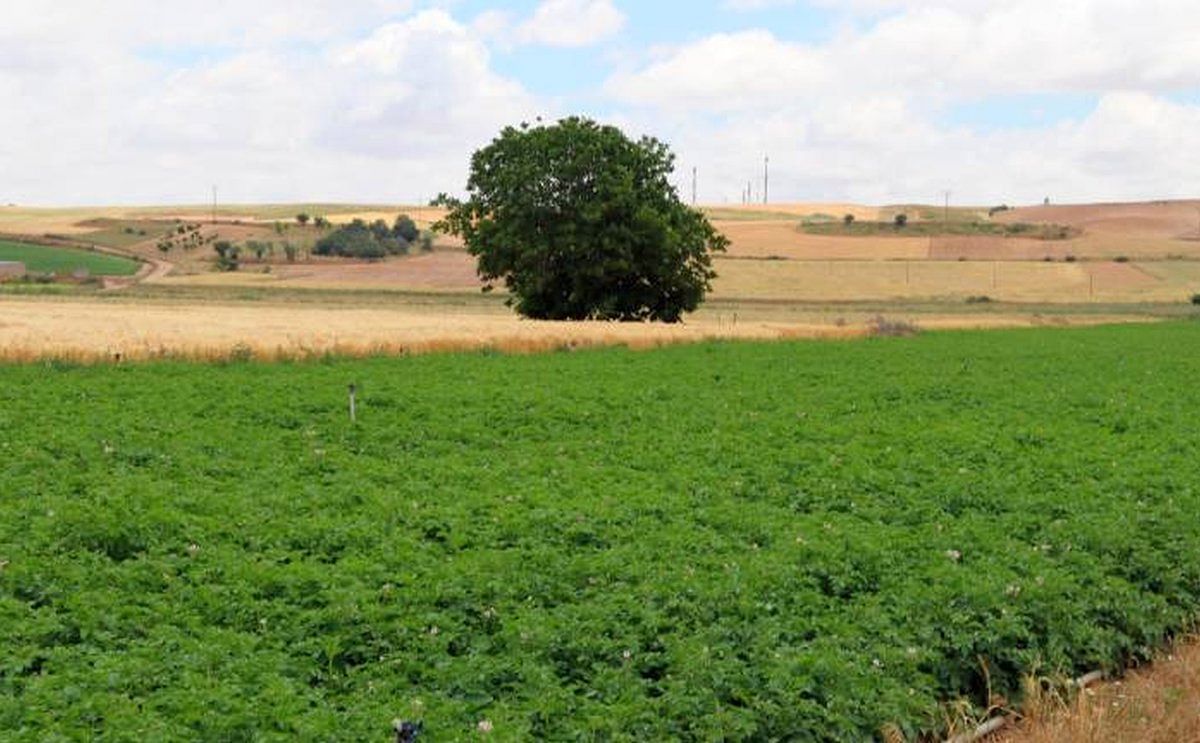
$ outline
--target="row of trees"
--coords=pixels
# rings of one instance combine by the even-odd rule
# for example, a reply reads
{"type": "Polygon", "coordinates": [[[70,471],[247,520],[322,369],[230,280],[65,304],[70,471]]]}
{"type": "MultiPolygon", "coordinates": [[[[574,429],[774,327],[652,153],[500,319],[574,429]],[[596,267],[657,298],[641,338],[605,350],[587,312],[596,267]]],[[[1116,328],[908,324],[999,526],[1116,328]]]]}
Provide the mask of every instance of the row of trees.
{"type": "Polygon", "coordinates": [[[433,249],[432,235],[421,232],[413,220],[406,215],[400,215],[391,227],[383,220],[377,220],[369,224],[363,220],[356,219],[320,239],[316,244],[313,251],[315,255],[346,257],[373,260],[381,259],[390,255],[406,255],[415,250],[427,252],[433,249]]]}
{"type": "Polygon", "coordinates": [[[296,220],[299,225],[305,226],[311,221],[314,226],[319,229],[325,229],[329,227],[330,223],[327,218],[321,215],[312,216],[307,213],[303,212],[296,216],[296,220]]]}

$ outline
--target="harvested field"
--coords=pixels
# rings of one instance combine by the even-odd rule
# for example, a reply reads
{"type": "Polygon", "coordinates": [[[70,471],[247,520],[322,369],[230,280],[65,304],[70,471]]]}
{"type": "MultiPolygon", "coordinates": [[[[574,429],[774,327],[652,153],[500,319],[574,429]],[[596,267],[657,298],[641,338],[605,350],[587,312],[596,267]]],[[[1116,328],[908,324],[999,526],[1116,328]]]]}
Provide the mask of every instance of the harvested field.
{"type": "Polygon", "coordinates": [[[999,214],[994,218],[1000,222],[1044,222],[1068,225],[1083,230],[1083,236],[1071,242],[1074,254],[1081,257],[1114,257],[1123,255],[1131,258],[1160,259],[1171,255],[1200,257],[1200,202],[1192,201],[1049,206],[1021,208],[999,214]]]}
{"type": "MultiPolygon", "coordinates": [[[[1154,301],[1181,302],[1200,288],[1200,264],[1181,262],[1139,264],[1098,262],[1074,263],[895,260],[782,260],[741,258],[717,258],[713,300],[833,301],[987,297],[1000,301],[1025,302],[1154,301]]],[[[430,254],[370,263],[319,262],[290,265],[274,265],[264,274],[252,263],[237,273],[201,273],[154,280],[166,286],[420,291],[425,292],[477,293],[480,289],[473,258],[463,251],[441,250],[430,254]]]]}
{"type": "Polygon", "coordinates": [[[804,234],[796,221],[765,220],[761,221],[717,221],[713,225],[732,241],[727,255],[731,257],[758,258],[783,258],[797,260],[921,259],[928,257],[929,242],[927,238],[846,238],[804,234]]]}
{"type": "Polygon", "coordinates": [[[335,261],[272,265],[269,273],[256,272],[255,264],[248,264],[244,270],[236,273],[206,273],[162,279],[161,283],[169,285],[204,286],[243,286],[320,289],[385,289],[453,292],[480,291],[481,284],[476,275],[474,258],[462,251],[440,251],[427,254],[376,262],[349,262],[335,261]]]}
{"type": "Polygon", "coordinates": [[[714,220],[720,221],[765,220],[778,220],[782,218],[792,218],[796,221],[806,218],[823,217],[840,220],[845,214],[851,214],[858,220],[874,221],[880,218],[884,210],[877,207],[845,203],[804,202],[806,203],[772,203],[768,205],[755,204],[745,205],[712,205],[700,207],[714,220]]]}
{"type": "MultiPolygon", "coordinates": [[[[1023,302],[1156,301],[1184,301],[1191,291],[1200,291],[1200,280],[1184,270],[1183,278],[1166,282],[1140,264],[1094,263],[912,261],[766,261],[721,259],[715,262],[718,277],[714,284],[715,298],[754,298],[801,301],[842,301],[864,299],[960,298],[986,296],[999,301],[1023,302]]],[[[1162,265],[1176,271],[1193,264],[1174,263],[1162,265]]]]}

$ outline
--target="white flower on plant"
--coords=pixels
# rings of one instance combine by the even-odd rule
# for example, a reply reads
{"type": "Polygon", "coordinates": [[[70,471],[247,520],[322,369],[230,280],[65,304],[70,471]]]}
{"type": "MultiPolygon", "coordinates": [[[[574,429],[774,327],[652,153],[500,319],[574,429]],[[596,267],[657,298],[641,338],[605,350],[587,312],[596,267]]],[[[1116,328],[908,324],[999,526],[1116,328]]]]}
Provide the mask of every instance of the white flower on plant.
{"type": "Polygon", "coordinates": [[[484,719],[477,724],[477,729],[480,733],[484,734],[488,734],[492,732],[494,728],[493,724],[490,720],[484,719]]]}

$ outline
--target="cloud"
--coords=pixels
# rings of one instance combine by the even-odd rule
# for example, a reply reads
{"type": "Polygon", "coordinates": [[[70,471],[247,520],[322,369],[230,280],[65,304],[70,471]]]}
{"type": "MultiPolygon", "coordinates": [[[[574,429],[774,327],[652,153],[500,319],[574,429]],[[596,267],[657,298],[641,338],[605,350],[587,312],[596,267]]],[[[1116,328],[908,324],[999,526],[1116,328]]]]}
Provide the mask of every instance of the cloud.
{"type": "Polygon", "coordinates": [[[543,0],[529,18],[515,28],[515,38],[519,43],[568,48],[591,46],[618,33],[625,24],[626,19],[623,13],[616,8],[611,0],[543,0]]]}
{"type": "Polygon", "coordinates": [[[1200,90],[1200,47],[1189,41],[1200,11],[1192,2],[1157,0],[1136,6],[1115,0],[1041,0],[921,2],[868,0],[837,4],[840,13],[855,20],[821,43],[795,43],[764,29],[710,35],[648,56],[637,66],[611,75],[604,89],[628,112],[629,119],[675,143],[683,165],[701,167],[702,198],[737,200],[748,179],[757,182],[765,153],[773,157],[775,193],[793,198],[892,201],[933,198],[945,188],[977,202],[1038,200],[1047,193],[1059,198],[1144,198],[1191,195],[1189,171],[1200,152],[1199,108],[1171,101],[1172,94],[1200,90]],[[1035,128],[977,130],[954,122],[947,114],[953,107],[1032,94],[1092,98],[1097,106],[1035,128]]]}
{"type": "Polygon", "coordinates": [[[190,21],[160,30],[162,11],[153,3],[114,2],[110,19],[48,5],[46,14],[15,12],[12,23],[0,28],[0,94],[21,103],[21,116],[0,117],[0,202],[43,203],[200,202],[214,182],[228,200],[409,200],[462,189],[470,150],[487,142],[501,127],[546,112],[547,107],[519,83],[494,71],[486,44],[477,33],[442,10],[409,12],[410,3],[367,2],[294,4],[249,0],[218,5],[228,27],[223,34],[194,6],[196,22],[174,3],[171,8],[190,21]],[[335,18],[340,7],[354,18],[335,18]],[[357,24],[370,19],[366,33],[357,24]]]}

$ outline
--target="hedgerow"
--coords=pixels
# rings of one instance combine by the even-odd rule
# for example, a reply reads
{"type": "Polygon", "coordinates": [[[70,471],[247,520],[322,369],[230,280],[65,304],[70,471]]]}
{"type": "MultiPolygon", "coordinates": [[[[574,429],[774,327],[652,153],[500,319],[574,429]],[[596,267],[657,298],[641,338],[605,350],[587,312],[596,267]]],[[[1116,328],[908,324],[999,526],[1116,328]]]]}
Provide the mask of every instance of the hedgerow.
{"type": "Polygon", "coordinates": [[[1191,623],[1200,608],[1200,452],[1194,424],[1200,356],[1181,352],[1200,343],[1200,325],[1181,323],[1151,327],[937,334],[833,344],[712,344],[647,352],[615,350],[514,357],[481,354],[283,364],[0,367],[0,730],[11,740],[383,740],[395,718],[422,722],[429,740],[464,740],[488,729],[500,740],[841,740],[871,738],[889,721],[911,736],[940,731],[939,704],[963,697],[982,707],[988,689],[1016,700],[1022,674],[1122,668],[1191,623]],[[358,384],[358,422],[352,425],[344,407],[348,383],[358,384]]]}

